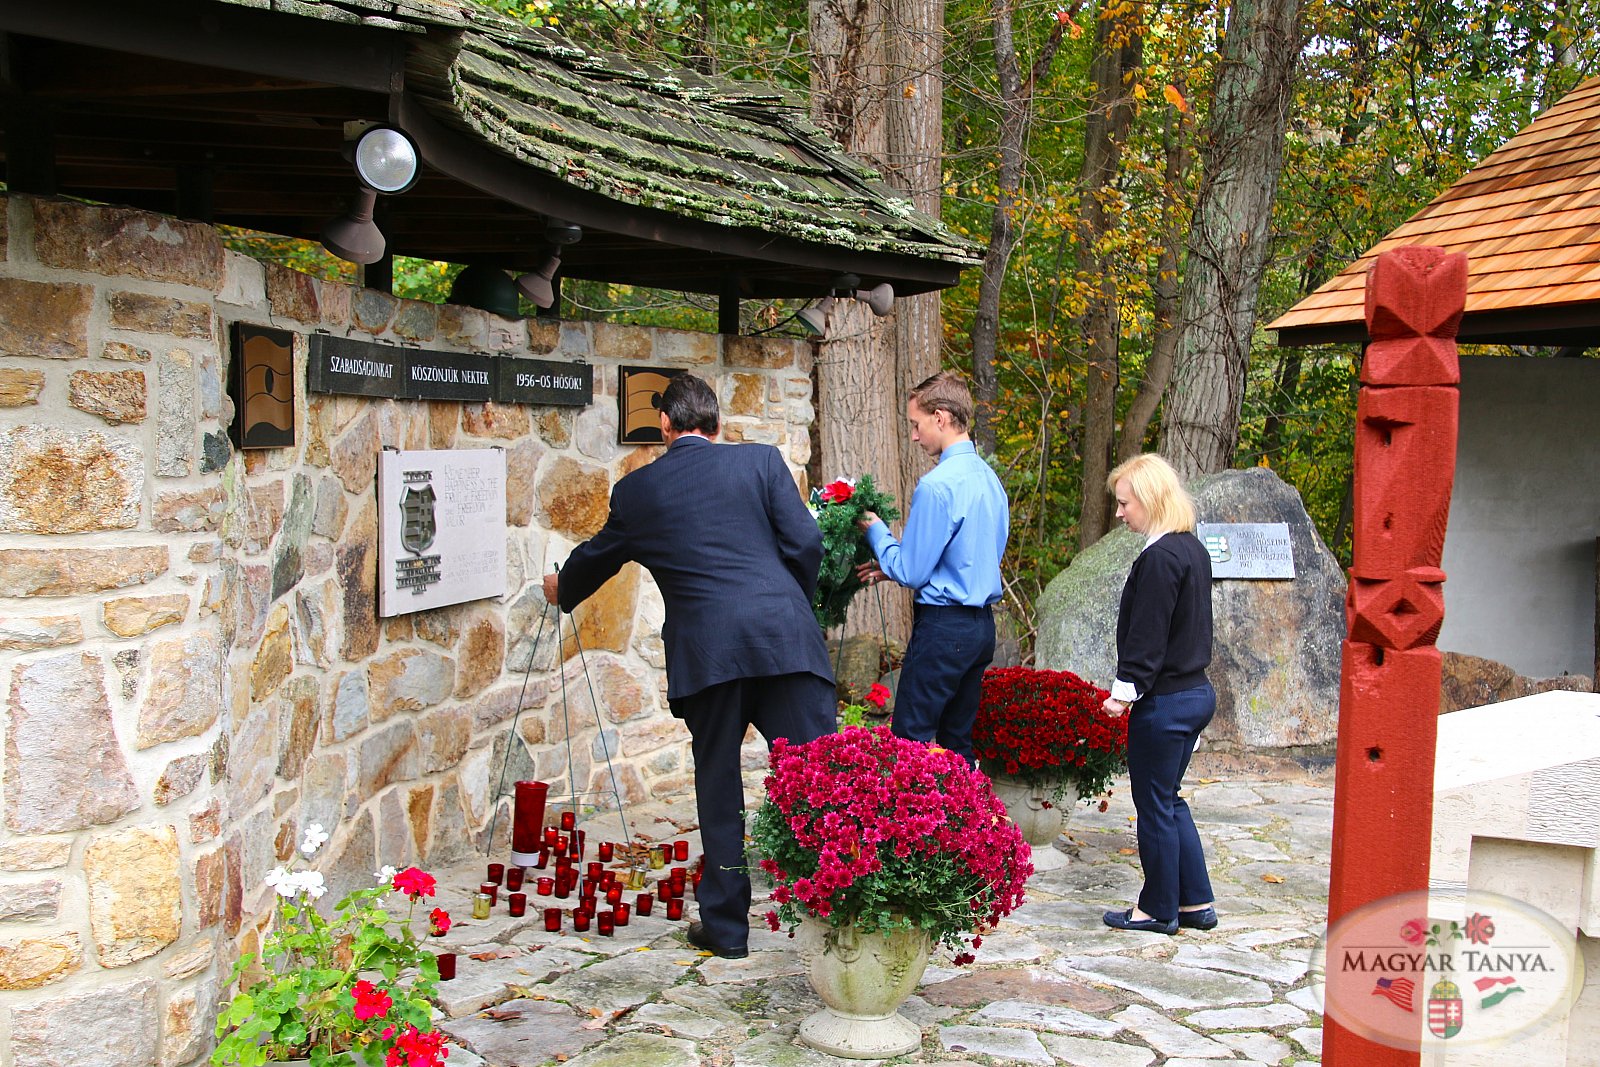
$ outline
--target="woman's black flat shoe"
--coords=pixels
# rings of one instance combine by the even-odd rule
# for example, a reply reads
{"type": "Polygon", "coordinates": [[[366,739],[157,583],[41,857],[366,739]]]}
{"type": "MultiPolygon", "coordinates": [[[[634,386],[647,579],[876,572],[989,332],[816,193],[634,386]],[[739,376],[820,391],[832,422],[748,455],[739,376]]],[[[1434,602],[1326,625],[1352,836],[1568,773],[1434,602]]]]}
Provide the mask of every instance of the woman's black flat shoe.
{"type": "Polygon", "coordinates": [[[1215,928],[1218,924],[1218,917],[1214,907],[1209,906],[1203,909],[1191,911],[1179,911],[1177,922],[1180,927],[1205,931],[1215,928]]]}
{"type": "Polygon", "coordinates": [[[1109,911],[1104,913],[1103,920],[1107,926],[1116,929],[1158,933],[1171,935],[1176,933],[1180,922],[1176,919],[1165,921],[1154,919],[1137,920],[1132,917],[1132,908],[1120,911],[1109,911]]]}

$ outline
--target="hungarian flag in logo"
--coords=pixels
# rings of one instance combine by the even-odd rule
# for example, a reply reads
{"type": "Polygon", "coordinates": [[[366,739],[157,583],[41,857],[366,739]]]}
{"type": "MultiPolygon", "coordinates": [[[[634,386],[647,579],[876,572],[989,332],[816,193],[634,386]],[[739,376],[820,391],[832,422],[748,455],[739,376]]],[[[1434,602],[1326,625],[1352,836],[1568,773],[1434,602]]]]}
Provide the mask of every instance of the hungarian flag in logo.
{"type": "Polygon", "coordinates": [[[1481,1002],[1481,1008],[1489,1008],[1501,1002],[1513,993],[1525,992],[1517,983],[1517,978],[1510,976],[1501,977],[1481,977],[1473,981],[1478,992],[1484,995],[1481,1002]],[[1487,992],[1497,986],[1502,988],[1495,989],[1493,993],[1487,992]]]}
{"type": "Polygon", "coordinates": [[[1447,980],[1441,980],[1432,987],[1427,1005],[1429,1030],[1437,1037],[1449,1039],[1461,1031],[1463,1019],[1463,1003],[1459,987],[1447,980]]]}
{"type": "Polygon", "coordinates": [[[1397,1006],[1408,1012],[1414,1011],[1413,1002],[1415,987],[1413,982],[1406,978],[1378,978],[1371,995],[1384,996],[1397,1006]]]}

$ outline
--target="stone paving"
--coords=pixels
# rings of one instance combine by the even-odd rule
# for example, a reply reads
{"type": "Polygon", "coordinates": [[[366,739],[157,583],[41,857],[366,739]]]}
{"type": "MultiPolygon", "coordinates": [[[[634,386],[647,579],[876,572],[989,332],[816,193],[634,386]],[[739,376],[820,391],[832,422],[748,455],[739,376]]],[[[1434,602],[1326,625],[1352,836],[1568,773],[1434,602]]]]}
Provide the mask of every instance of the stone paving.
{"type": "MultiPolygon", "coordinates": [[[[947,953],[937,952],[903,1013],[924,1029],[922,1050],[885,1063],[1072,1065],[1076,1067],[1218,1067],[1222,1064],[1306,1065],[1320,1062],[1321,1017],[1308,972],[1308,959],[1324,924],[1332,813],[1331,773],[1290,764],[1202,755],[1197,755],[1187,791],[1208,850],[1221,920],[1212,932],[1184,930],[1174,937],[1108,930],[1099,919],[1105,909],[1128,905],[1139,885],[1131,804],[1121,780],[1106,811],[1077,808],[1059,845],[1037,849],[1027,903],[985,939],[975,964],[956,969],[947,953]]],[[[458,952],[458,978],[440,986],[445,1029],[455,1044],[449,1067],[695,1067],[812,1067],[852,1063],[799,1046],[793,1038],[800,1020],[822,1005],[807,983],[792,939],[768,932],[758,917],[767,909],[758,883],[749,958],[732,962],[697,952],[683,939],[687,923],[639,916],[613,936],[544,933],[540,898],[530,891],[528,916],[511,920],[502,900],[487,923],[470,920],[470,890],[482,876],[481,862],[440,873],[441,902],[459,921],[439,947],[458,952]]],[[[654,840],[693,839],[691,798],[629,810],[635,836],[654,840]]],[[[591,842],[621,835],[613,814],[588,821],[591,842]]],[[[751,774],[749,796],[759,796],[759,774],[751,774]]]]}

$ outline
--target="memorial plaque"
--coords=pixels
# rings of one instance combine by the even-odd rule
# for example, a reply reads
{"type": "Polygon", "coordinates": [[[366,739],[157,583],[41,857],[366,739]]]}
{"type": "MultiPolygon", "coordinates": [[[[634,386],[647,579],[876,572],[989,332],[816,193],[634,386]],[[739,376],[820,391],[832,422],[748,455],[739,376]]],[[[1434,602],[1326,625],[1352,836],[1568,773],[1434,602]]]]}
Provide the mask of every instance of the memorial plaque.
{"type": "Polygon", "coordinates": [[[234,371],[230,378],[230,390],[235,408],[235,417],[231,428],[234,444],[240,449],[286,447],[295,444],[295,380],[293,360],[293,334],[284,330],[235,321],[231,329],[234,371]]]}
{"type": "Polygon", "coordinates": [[[680,369],[623,366],[619,368],[619,442],[625,444],[659,444],[665,442],[660,427],[660,414],[658,406],[661,394],[674,377],[687,372],[680,369]]]}
{"type": "Polygon", "coordinates": [[[408,350],[404,397],[412,399],[435,399],[469,401],[488,401],[494,399],[494,360],[487,355],[419,350],[408,350]]]}
{"type": "Polygon", "coordinates": [[[1291,579],[1295,577],[1291,536],[1287,523],[1196,523],[1196,534],[1211,558],[1213,579],[1291,579]]]}
{"type": "Polygon", "coordinates": [[[566,363],[507,357],[502,357],[496,361],[496,401],[505,404],[519,403],[523,404],[585,406],[593,401],[593,367],[586,363],[566,363]]]}
{"type": "Polygon", "coordinates": [[[385,617],[506,594],[506,458],[503,449],[489,449],[385,451],[380,454],[378,477],[379,509],[379,616],[385,617]]]}
{"type": "Polygon", "coordinates": [[[313,333],[309,339],[308,364],[308,387],[315,392],[397,398],[405,396],[404,374],[407,352],[397,347],[353,338],[313,333]]]}

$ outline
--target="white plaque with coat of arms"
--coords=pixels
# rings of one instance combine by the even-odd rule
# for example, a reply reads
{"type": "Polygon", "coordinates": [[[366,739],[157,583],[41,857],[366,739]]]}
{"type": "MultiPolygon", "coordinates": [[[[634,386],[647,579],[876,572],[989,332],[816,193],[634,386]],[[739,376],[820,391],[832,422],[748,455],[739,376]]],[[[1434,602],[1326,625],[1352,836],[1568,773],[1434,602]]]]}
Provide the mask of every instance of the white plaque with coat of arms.
{"type": "Polygon", "coordinates": [[[382,451],[378,471],[380,557],[378,566],[379,616],[388,617],[473,600],[503,596],[506,591],[506,457],[501,449],[382,451]]]}

